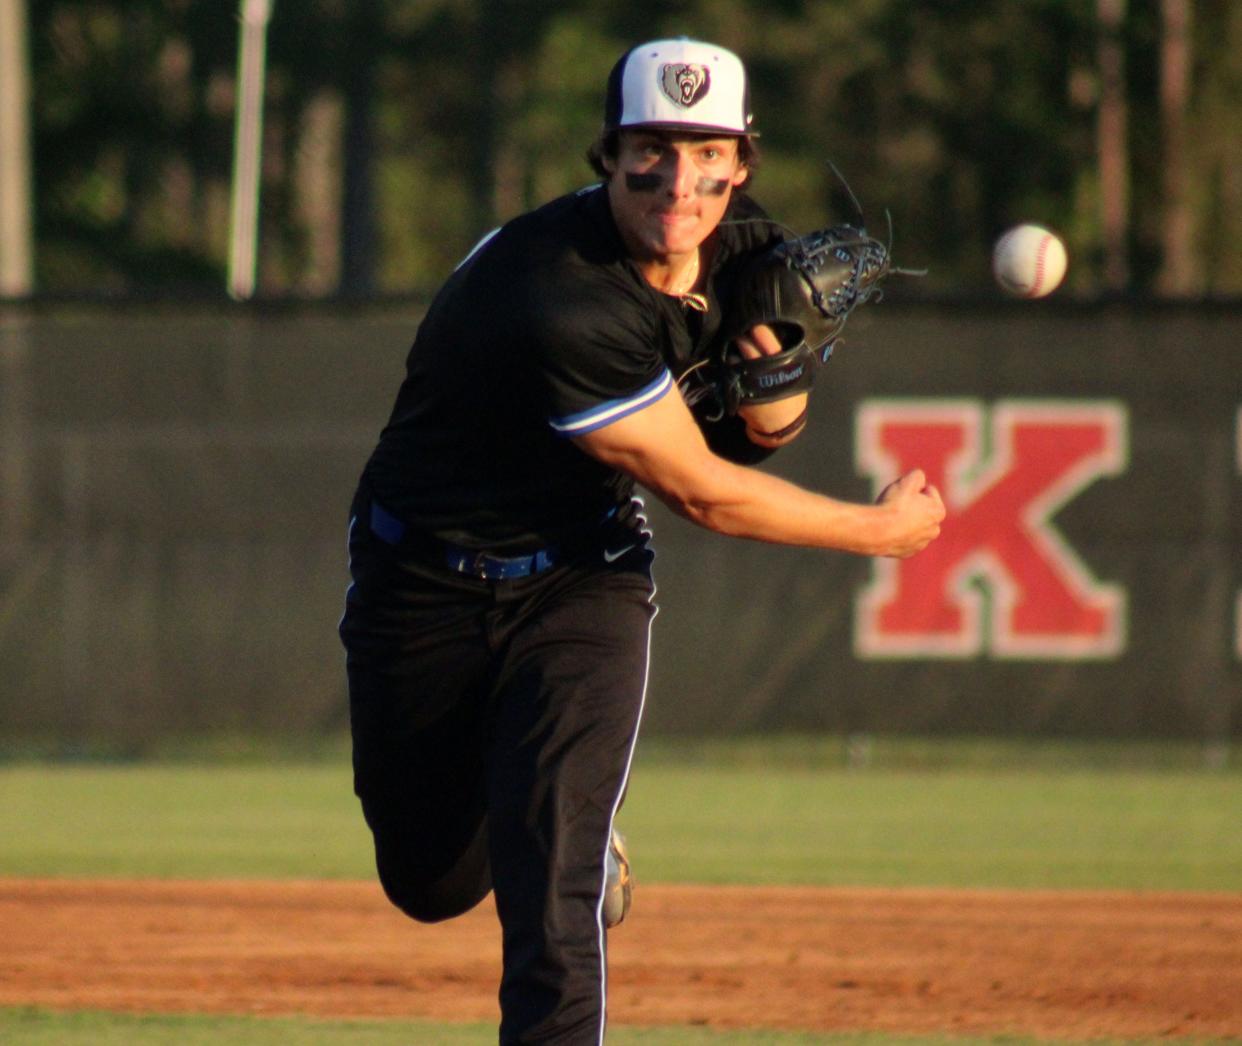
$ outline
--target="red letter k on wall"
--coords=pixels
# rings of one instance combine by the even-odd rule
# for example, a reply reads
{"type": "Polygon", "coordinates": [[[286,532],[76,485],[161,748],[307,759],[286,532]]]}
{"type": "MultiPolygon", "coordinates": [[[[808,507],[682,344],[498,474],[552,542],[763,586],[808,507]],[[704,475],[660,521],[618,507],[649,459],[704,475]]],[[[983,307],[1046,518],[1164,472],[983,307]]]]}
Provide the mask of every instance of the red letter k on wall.
{"type": "Polygon", "coordinates": [[[855,422],[858,471],[872,476],[878,490],[898,474],[919,466],[942,492],[948,512],[940,538],[908,561],[876,560],[874,578],[856,602],[855,648],[860,657],[975,657],[986,651],[996,658],[1079,659],[1116,657],[1125,646],[1125,591],[1097,581],[1050,522],[1057,511],[1100,476],[1122,472],[1127,462],[1126,409],[1118,403],[1089,401],[999,401],[990,413],[976,400],[872,400],[861,405],[855,422]]]}

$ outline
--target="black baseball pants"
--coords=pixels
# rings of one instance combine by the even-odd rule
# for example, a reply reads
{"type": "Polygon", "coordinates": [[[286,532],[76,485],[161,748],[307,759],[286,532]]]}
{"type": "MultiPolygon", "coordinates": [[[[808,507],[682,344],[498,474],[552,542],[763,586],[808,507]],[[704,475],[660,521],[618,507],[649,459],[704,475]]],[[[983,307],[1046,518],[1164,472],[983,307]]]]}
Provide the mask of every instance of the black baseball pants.
{"type": "Polygon", "coordinates": [[[600,554],[526,578],[490,582],[456,574],[382,541],[366,527],[367,507],[356,502],[350,537],[352,584],[339,630],[347,652],[356,791],[374,840],[379,879],[393,903],[418,921],[442,921],[470,910],[493,889],[503,937],[500,1043],[601,1043],[606,1015],[606,942],[602,912],[605,860],[613,819],[622,800],[645,695],[650,626],[655,613],[649,551],[642,544],[610,564],[600,554]]]}

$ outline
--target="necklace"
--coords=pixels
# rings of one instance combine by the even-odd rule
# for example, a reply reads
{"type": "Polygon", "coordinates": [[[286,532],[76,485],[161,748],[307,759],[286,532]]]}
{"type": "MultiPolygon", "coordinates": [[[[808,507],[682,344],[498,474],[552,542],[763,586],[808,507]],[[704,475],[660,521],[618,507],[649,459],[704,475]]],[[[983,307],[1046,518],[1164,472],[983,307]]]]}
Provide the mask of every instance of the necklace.
{"type": "Polygon", "coordinates": [[[687,266],[684,274],[678,280],[672,293],[676,296],[681,296],[690,293],[698,278],[700,271],[700,256],[697,249],[692,259],[687,266]]]}
{"type": "Polygon", "coordinates": [[[679,298],[683,305],[695,311],[708,312],[708,302],[705,295],[692,291],[699,277],[701,264],[700,253],[696,250],[693,258],[687,266],[685,275],[676,282],[674,290],[670,292],[674,296],[679,298]]]}

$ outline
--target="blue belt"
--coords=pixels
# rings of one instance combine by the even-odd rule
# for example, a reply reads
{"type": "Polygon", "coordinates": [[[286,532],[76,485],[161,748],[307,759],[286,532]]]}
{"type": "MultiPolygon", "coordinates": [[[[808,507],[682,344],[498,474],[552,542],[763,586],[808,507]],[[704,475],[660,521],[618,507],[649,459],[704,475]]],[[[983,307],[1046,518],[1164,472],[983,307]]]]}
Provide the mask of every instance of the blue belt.
{"type": "MultiPolygon", "coordinates": [[[[495,555],[443,542],[436,542],[443,557],[443,564],[453,571],[480,579],[495,580],[522,578],[543,572],[556,564],[560,558],[558,551],[550,547],[525,555],[508,557],[495,555]]],[[[403,542],[408,532],[408,526],[373,500],[370,507],[370,528],[375,535],[388,544],[396,546],[403,542]]]]}
{"type": "Polygon", "coordinates": [[[452,570],[481,579],[494,580],[521,578],[537,574],[555,565],[558,559],[555,549],[549,548],[541,549],[532,554],[512,557],[503,557],[445,544],[445,562],[452,570]]]}

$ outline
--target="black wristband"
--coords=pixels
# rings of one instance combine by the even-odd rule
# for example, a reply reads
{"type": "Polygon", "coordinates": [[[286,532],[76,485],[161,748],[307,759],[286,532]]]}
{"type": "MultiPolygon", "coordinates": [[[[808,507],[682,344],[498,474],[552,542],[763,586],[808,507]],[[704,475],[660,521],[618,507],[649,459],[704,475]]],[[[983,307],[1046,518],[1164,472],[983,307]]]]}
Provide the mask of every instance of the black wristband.
{"type": "Polygon", "coordinates": [[[765,432],[748,427],[753,434],[768,439],[780,439],[790,435],[804,426],[808,418],[809,404],[796,418],[787,425],[773,432],[765,432]]]}

